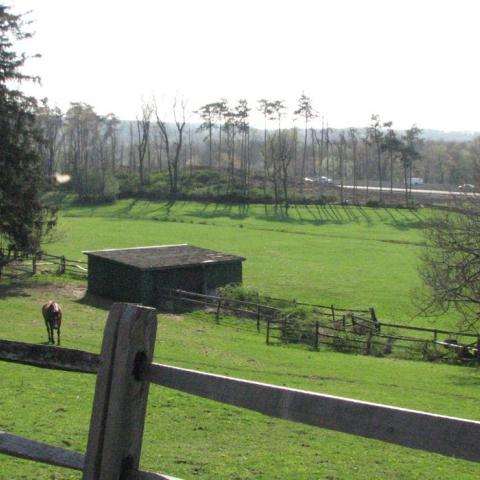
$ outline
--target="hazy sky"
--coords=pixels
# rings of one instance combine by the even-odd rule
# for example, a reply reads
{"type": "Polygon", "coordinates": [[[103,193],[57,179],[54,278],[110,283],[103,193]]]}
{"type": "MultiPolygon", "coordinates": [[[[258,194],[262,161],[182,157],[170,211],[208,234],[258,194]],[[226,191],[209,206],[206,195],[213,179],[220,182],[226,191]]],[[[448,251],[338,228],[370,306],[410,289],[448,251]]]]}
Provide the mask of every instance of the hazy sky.
{"type": "MultiPolygon", "coordinates": [[[[334,127],[366,126],[372,113],[378,113],[383,120],[393,120],[396,127],[404,128],[416,123],[422,128],[436,128],[448,130],[480,130],[480,1],[476,0],[179,0],[5,0],[16,14],[32,10],[28,17],[33,21],[34,39],[23,43],[23,51],[42,54],[42,59],[29,61],[28,70],[42,77],[42,87],[28,90],[66,109],[70,101],[81,101],[92,104],[101,115],[112,112],[125,119],[133,119],[139,114],[142,101],[154,95],[167,105],[175,95],[183,96],[192,110],[223,97],[234,103],[244,97],[254,106],[259,98],[284,99],[292,111],[302,90],[311,97],[317,110],[334,127]]],[[[258,114],[253,114],[253,123],[261,124],[258,114]]]]}

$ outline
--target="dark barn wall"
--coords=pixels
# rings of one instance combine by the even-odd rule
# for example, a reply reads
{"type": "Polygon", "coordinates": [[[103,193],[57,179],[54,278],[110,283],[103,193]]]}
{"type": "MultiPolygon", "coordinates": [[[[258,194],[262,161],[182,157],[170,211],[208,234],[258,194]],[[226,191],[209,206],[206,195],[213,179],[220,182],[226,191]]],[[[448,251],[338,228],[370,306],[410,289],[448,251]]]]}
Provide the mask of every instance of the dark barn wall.
{"type": "Polygon", "coordinates": [[[145,271],[97,257],[89,256],[88,261],[89,265],[88,272],[88,289],[90,293],[116,300],[154,306],[158,305],[162,294],[161,289],[178,289],[200,293],[205,293],[230,283],[242,283],[242,262],[236,262],[213,264],[205,264],[182,268],[176,268],[164,270],[151,270],[145,271]]]}
{"type": "Polygon", "coordinates": [[[150,302],[143,302],[155,305],[161,296],[161,289],[178,289],[200,293],[206,293],[212,290],[230,283],[242,283],[242,262],[236,262],[230,263],[207,265],[201,265],[192,267],[150,272],[151,276],[150,284],[154,286],[150,290],[150,302]]]}
{"type": "Polygon", "coordinates": [[[209,265],[205,266],[206,286],[207,291],[232,283],[242,283],[242,262],[238,262],[233,262],[214,265],[209,265]]]}
{"type": "Polygon", "coordinates": [[[142,272],[136,269],[107,260],[89,256],[88,259],[88,291],[91,293],[116,300],[135,303],[141,302],[141,276],[142,272]]]}

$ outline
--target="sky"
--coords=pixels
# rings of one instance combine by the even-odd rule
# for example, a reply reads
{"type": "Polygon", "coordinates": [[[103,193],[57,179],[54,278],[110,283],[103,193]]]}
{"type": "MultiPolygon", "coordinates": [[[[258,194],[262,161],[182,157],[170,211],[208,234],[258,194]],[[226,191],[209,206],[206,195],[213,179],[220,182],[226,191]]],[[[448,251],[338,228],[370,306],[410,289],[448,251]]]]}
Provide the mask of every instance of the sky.
{"type": "MultiPolygon", "coordinates": [[[[258,99],[285,100],[291,114],[285,123],[294,121],[293,111],[302,92],[311,98],[319,117],[333,127],[366,126],[375,112],[384,121],[392,120],[395,128],[408,128],[414,123],[420,127],[453,131],[480,131],[480,64],[478,60],[480,41],[480,1],[476,0],[174,0],[4,0],[15,14],[28,12],[34,37],[19,44],[17,48],[30,54],[40,53],[42,58],[29,60],[25,71],[42,77],[42,86],[23,85],[24,90],[66,110],[70,102],[86,102],[102,114],[114,113],[122,119],[134,119],[141,114],[141,105],[154,97],[167,116],[175,97],[184,99],[191,113],[203,105],[224,98],[233,105],[242,97],[252,106],[251,123],[262,127],[262,118],[256,109],[258,99]]],[[[199,117],[192,113],[187,118],[196,122],[199,117]]]]}

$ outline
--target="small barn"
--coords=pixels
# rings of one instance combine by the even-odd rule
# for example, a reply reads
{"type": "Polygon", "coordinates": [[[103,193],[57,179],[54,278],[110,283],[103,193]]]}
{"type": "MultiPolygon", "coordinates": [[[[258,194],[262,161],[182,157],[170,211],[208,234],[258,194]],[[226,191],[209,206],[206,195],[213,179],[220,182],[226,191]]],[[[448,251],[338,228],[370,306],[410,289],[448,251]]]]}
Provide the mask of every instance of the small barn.
{"type": "Polygon", "coordinates": [[[120,301],[156,306],[162,294],[162,289],[179,289],[200,293],[205,293],[230,283],[242,283],[242,263],[246,258],[184,244],[91,251],[82,252],[88,256],[88,289],[90,293],[120,301]]]}

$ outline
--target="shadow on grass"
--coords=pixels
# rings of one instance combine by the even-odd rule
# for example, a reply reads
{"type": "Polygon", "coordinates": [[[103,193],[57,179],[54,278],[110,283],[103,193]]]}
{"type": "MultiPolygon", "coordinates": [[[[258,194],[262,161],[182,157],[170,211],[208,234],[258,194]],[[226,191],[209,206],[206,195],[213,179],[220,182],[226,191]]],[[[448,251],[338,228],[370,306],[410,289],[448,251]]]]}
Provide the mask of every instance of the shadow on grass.
{"type": "Polygon", "coordinates": [[[10,297],[30,297],[31,295],[25,291],[25,285],[21,282],[13,282],[15,283],[10,283],[6,285],[0,285],[0,299],[10,297]]]}
{"type": "Polygon", "coordinates": [[[76,303],[93,307],[97,308],[102,310],[109,311],[111,307],[115,302],[114,300],[99,296],[86,292],[83,297],[75,301],[76,303]]]}

